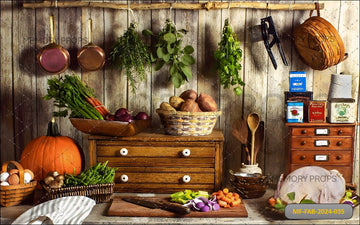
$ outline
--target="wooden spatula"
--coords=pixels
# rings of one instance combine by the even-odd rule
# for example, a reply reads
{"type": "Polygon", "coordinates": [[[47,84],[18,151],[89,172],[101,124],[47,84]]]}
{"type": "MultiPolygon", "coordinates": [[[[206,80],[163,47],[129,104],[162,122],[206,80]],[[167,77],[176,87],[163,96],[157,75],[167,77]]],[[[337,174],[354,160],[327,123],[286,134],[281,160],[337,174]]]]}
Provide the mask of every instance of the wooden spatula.
{"type": "Polygon", "coordinates": [[[254,164],[256,164],[257,156],[258,153],[261,148],[262,148],[264,140],[264,121],[261,121],[255,134],[254,154],[253,161],[254,159],[254,164]]]}
{"type": "Polygon", "coordinates": [[[243,118],[239,120],[237,120],[233,123],[232,130],[232,134],[236,139],[240,141],[240,143],[244,145],[245,146],[245,150],[247,155],[247,159],[250,164],[250,155],[249,150],[247,146],[248,140],[248,128],[246,120],[243,118]]]}

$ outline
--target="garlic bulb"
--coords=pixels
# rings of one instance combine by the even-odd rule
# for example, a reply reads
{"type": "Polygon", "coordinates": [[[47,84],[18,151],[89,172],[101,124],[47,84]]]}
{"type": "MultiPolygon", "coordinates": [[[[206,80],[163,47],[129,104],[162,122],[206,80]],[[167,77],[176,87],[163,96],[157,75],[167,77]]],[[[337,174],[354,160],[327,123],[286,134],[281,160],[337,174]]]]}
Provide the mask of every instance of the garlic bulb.
{"type": "Polygon", "coordinates": [[[0,185],[3,186],[9,186],[9,183],[5,181],[3,181],[3,183],[2,181],[0,185]]]}
{"type": "Polygon", "coordinates": [[[2,172],[0,176],[0,181],[2,182],[7,181],[7,180],[10,175],[8,172],[2,172]]]}
{"type": "Polygon", "coordinates": [[[32,178],[31,174],[27,172],[25,172],[24,175],[24,183],[30,183],[32,178]]]}

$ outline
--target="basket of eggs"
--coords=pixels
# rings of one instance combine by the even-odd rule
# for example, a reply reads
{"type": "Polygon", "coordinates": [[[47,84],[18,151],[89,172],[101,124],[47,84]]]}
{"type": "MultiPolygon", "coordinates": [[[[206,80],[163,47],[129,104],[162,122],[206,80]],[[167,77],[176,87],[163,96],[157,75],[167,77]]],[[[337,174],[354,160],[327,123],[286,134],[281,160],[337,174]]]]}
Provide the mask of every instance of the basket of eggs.
{"type": "Polygon", "coordinates": [[[2,166],[2,171],[0,175],[1,179],[1,190],[0,188],[1,196],[1,205],[6,207],[9,206],[17,205],[31,198],[37,184],[38,183],[34,180],[34,175],[32,171],[28,169],[24,169],[19,162],[13,161],[7,161],[2,166]],[[16,168],[8,170],[8,164],[13,164],[16,168]]]}
{"type": "Polygon", "coordinates": [[[165,130],[165,133],[178,136],[198,136],[211,134],[219,115],[221,115],[221,111],[218,111],[217,105],[213,98],[210,95],[202,93],[198,96],[197,92],[193,90],[186,90],[179,96],[172,96],[169,98],[169,102],[162,102],[160,106],[156,111],[160,118],[165,130]]]}

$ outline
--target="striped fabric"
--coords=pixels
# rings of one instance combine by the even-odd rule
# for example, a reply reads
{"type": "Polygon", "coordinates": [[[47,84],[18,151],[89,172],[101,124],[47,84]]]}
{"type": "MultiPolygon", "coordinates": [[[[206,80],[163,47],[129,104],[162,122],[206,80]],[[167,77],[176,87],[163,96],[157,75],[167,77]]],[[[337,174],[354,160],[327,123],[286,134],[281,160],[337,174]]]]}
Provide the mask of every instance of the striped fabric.
{"type": "Polygon", "coordinates": [[[17,218],[12,224],[81,224],[84,220],[90,213],[92,209],[96,203],[93,199],[83,196],[71,196],[69,197],[64,197],[48,201],[29,209],[17,218]]]}

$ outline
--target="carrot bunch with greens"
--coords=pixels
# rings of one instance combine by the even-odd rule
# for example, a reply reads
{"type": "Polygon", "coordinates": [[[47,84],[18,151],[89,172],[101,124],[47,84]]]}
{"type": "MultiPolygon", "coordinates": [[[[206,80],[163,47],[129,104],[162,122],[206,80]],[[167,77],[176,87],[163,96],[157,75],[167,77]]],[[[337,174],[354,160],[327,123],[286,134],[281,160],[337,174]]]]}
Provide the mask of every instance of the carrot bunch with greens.
{"type": "Polygon", "coordinates": [[[229,192],[229,189],[227,188],[222,189],[224,190],[220,190],[216,192],[212,193],[212,196],[216,196],[217,201],[221,208],[222,207],[227,208],[234,207],[240,205],[242,200],[238,194],[234,192],[229,192]]]}
{"type": "Polygon", "coordinates": [[[92,89],[86,85],[82,83],[81,79],[74,73],[73,75],[65,75],[64,77],[54,78],[48,80],[48,84],[47,95],[43,97],[46,100],[54,99],[54,105],[60,108],[66,108],[59,111],[53,112],[53,116],[58,116],[67,117],[69,109],[71,112],[70,117],[81,118],[93,119],[97,119],[101,120],[108,112],[104,106],[97,100],[96,100],[92,89]]]}

